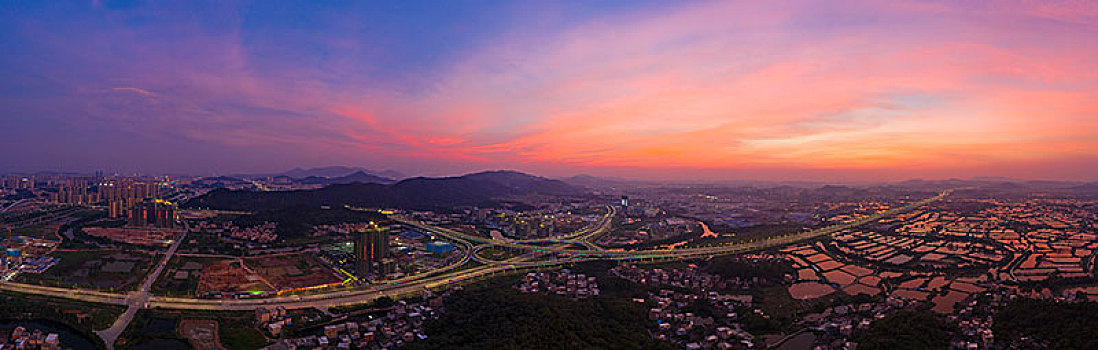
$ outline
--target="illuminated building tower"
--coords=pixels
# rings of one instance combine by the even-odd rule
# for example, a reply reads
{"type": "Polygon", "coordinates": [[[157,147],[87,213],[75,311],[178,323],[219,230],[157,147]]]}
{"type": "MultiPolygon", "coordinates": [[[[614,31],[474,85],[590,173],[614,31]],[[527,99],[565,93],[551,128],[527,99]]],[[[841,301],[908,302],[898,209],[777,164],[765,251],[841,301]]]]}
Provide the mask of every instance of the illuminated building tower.
{"type": "Polygon", "coordinates": [[[126,216],[126,209],[124,201],[120,200],[112,200],[108,202],[109,208],[109,218],[121,218],[126,216]]]}
{"type": "Polygon", "coordinates": [[[161,200],[147,200],[135,204],[130,210],[127,223],[131,226],[152,226],[162,228],[170,228],[174,227],[175,221],[175,214],[174,207],[168,202],[161,200]]]}
{"type": "Polygon", "coordinates": [[[55,202],[69,204],[83,204],[93,202],[93,198],[89,196],[87,179],[81,178],[69,178],[56,181],[58,193],[53,198],[55,202]]]}
{"type": "Polygon", "coordinates": [[[365,277],[367,268],[365,249],[366,245],[366,235],[365,231],[359,230],[354,233],[354,249],[353,247],[354,256],[353,261],[355,274],[360,277],[365,277]]]}
{"type": "Polygon", "coordinates": [[[389,234],[386,230],[377,228],[359,230],[356,234],[355,239],[355,266],[356,274],[360,277],[365,277],[368,272],[376,272],[385,273],[383,261],[389,256],[389,234]]]}
{"type": "Polygon", "coordinates": [[[153,226],[164,228],[173,228],[175,223],[175,215],[174,206],[170,203],[166,201],[157,199],[153,201],[154,205],[154,212],[152,216],[153,226]]]}
{"type": "Polygon", "coordinates": [[[148,212],[147,207],[145,202],[134,204],[130,209],[128,217],[128,224],[131,226],[146,226],[148,223],[148,212]]]}

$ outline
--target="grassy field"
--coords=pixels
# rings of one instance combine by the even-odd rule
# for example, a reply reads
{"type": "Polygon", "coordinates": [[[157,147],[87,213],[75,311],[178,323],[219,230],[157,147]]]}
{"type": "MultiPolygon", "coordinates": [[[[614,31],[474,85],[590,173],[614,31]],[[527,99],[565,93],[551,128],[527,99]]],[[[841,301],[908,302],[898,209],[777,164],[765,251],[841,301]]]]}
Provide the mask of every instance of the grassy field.
{"type": "Polygon", "coordinates": [[[51,239],[55,240],[59,238],[57,232],[59,225],[53,225],[39,224],[18,228],[12,230],[12,236],[25,236],[37,238],[51,239]]]}
{"type": "Polygon", "coordinates": [[[231,255],[238,256],[243,254],[243,248],[237,248],[235,244],[218,239],[215,234],[195,232],[187,235],[186,241],[181,246],[179,252],[190,253],[217,254],[231,255]]]}
{"type": "Polygon", "coordinates": [[[509,259],[519,255],[519,254],[506,250],[493,247],[491,248],[487,248],[480,250],[479,255],[485,258],[496,261],[500,261],[509,259]]]}
{"type": "Polygon", "coordinates": [[[151,288],[153,293],[158,295],[178,297],[193,297],[199,281],[201,269],[197,270],[190,270],[188,278],[180,280],[175,279],[174,276],[185,265],[190,262],[195,262],[207,266],[214,262],[224,260],[217,258],[206,258],[179,256],[178,255],[173,257],[157,280],[151,288]]]}
{"type": "Polygon", "coordinates": [[[222,323],[219,329],[219,333],[221,341],[225,348],[232,350],[250,350],[259,349],[270,344],[261,332],[255,328],[244,324],[228,324],[222,323]]]}
{"type": "Polygon", "coordinates": [[[222,345],[228,350],[256,350],[271,344],[258,329],[252,326],[254,322],[254,315],[250,312],[242,312],[178,310],[141,310],[119,339],[119,344],[125,344],[116,348],[122,349],[152,339],[168,339],[187,342],[178,332],[178,324],[183,320],[213,320],[218,322],[218,331],[222,345]]]}
{"type": "MultiPolygon", "coordinates": [[[[91,335],[92,331],[109,328],[117,317],[124,311],[124,307],[113,305],[92,303],[7,292],[0,292],[0,318],[37,318],[46,319],[66,324],[84,333],[91,335]]],[[[99,339],[92,334],[93,339],[99,339]]]]}
{"type": "Polygon", "coordinates": [[[17,279],[22,282],[61,287],[77,287],[110,290],[133,290],[152,265],[153,257],[139,252],[124,253],[134,258],[134,268],[128,272],[110,272],[102,271],[102,265],[117,261],[112,255],[122,252],[118,250],[83,250],[81,251],[56,251],[50,255],[61,259],[59,262],[42,274],[20,274],[17,279]],[[98,266],[88,266],[88,264],[96,260],[100,261],[98,266]]]}

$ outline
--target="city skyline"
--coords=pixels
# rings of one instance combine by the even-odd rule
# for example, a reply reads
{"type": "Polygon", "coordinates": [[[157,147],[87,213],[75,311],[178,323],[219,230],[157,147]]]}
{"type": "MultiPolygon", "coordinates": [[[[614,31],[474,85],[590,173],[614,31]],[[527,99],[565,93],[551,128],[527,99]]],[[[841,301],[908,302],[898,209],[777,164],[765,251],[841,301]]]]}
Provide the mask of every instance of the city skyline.
{"type": "Polygon", "coordinates": [[[0,74],[7,83],[0,93],[4,127],[0,129],[1,171],[92,171],[205,174],[276,172],[296,167],[346,165],[432,176],[510,168],[551,177],[587,174],[638,179],[882,181],[986,177],[1093,181],[1098,165],[1098,41],[1098,5],[1084,2],[1001,3],[899,2],[798,2],[782,4],[615,2],[592,4],[533,2],[298,6],[278,3],[150,4],[105,1],[73,3],[8,3],[1,6],[0,74]]]}

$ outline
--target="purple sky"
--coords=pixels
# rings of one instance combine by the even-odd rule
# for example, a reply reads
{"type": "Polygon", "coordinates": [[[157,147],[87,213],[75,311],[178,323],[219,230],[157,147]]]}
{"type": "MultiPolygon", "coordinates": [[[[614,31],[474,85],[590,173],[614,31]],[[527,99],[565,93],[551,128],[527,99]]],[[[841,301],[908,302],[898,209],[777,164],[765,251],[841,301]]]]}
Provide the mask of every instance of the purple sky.
{"type": "Polygon", "coordinates": [[[357,2],[130,2],[4,1],[0,5],[0,105],[0,172],[46,170],[213,174],[278,171],[296,167],[349,165],[430,175],[505,168],[559,177],[581,173],[652,179],[756,179],[857,180],[991,176],[1098,181],[1098,39],[1098,5],[1092,2],[815,1],[769,2],[468,2],[399,2],[363,5],[357,2]]]}

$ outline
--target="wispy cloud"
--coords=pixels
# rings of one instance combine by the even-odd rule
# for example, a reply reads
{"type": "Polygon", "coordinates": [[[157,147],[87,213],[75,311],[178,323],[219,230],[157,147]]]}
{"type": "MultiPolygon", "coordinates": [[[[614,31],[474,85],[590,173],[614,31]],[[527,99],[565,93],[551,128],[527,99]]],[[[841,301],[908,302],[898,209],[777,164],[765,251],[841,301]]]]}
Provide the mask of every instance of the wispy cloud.
{"type": "Polygon", "coordinates": [[[115,92],[125,92],[134,93],[142,96],[149,97],[155,97],[158,95],[148,90],[134,87],[116,87],[109,90],[115,92]]]}

